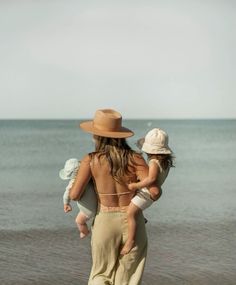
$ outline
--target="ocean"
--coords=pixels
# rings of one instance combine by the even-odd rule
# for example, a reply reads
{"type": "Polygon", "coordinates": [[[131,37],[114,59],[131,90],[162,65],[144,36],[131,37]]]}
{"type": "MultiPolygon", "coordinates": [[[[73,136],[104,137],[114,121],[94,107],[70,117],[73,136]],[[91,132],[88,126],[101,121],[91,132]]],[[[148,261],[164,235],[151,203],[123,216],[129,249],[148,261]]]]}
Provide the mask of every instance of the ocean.
{"type": "MultiPolygon", "coordinates": [[[[142,285],[236,285],[236,120],[126,120],[123,124],[135,132],[135,136],[127,140],[134,149],[136,140],[145,135],[147,131],[155,127],[163,128],[169,135],[169,143],[175,155],[175,168],[171,169],[169,176],[163,186],[163,195],[155,204],[143,213],[148,220],[147,229],[149,242],[148,257],[142,285]]],[[[79,120],[0,120],[0,285],[83,285],[87,284],[91,264],[90,245],[90,237],[80,240],[78,231],[74,222],[78,210],[76,204],[72,203],[73,211],[66,215],[63,210],[62,196],[66,185],[57,174],[68,158],[81,158],[87,153],[93,150],[93,143],[89,134],[82,132],[79,128],[79,120]]]]}

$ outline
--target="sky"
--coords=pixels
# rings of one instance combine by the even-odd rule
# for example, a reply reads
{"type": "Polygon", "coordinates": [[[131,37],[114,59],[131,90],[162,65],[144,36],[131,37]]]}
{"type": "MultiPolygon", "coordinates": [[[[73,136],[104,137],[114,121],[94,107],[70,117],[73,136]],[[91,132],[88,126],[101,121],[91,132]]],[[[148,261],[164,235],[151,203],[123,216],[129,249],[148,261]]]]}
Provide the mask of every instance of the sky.
{"type": "Polygon", "coordinates": [[[123,118],[132,119],[171,119],[236,118],[236,62],[235,58],[236,42],[236,16],[236,1],[232,0],[103,0],[96,1],[66,0],[0,0],[0,119],[71,119],[92,117],[97,109],[112,108],[122,113],[123,118]]]}

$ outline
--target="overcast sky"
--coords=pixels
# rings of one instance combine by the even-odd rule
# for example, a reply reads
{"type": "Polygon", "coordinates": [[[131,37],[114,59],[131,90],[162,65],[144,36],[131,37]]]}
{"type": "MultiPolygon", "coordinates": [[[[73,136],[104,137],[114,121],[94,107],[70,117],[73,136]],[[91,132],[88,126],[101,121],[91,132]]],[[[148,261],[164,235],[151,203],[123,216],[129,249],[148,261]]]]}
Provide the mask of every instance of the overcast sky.
{"type": "Polygon", "coordinates": [[[0,118],[87,118],[93,116],[95,110],[101,108],[114,108],[121,112],[124,118],[236,118],[236,63],[235,59],[236,43],[236,16],[236,0],[135,0],[80,1],[76,0],[0,0],[0,94],[1,98],[0,111],[0,118]]]}

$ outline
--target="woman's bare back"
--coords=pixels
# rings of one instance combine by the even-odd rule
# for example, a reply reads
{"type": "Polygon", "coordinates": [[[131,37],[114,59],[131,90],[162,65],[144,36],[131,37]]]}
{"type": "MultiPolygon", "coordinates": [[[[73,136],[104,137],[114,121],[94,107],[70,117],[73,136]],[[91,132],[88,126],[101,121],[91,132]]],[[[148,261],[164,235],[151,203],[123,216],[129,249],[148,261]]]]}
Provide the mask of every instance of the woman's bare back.
{"type": "Polygon", "coordinates": [[[96,185],[96,190],[98,195],[99,203],[105,206],[115,207],[120,206],[128,206],[132,198],[135,194],[135,192],[128,189],[127,185],[132,181],[137,181],[137,178],[141,180],[147,176],[148,172],[148,167],[142,157],[137,154],[134,158],[135,164],[130,170],[130,174],[123,177],[122,183],[120,183],[114,179],[110,173],[110,167],[108,161],[104,156],[99,158],[96,154],[90,162],[91,172],[96,185]]]}

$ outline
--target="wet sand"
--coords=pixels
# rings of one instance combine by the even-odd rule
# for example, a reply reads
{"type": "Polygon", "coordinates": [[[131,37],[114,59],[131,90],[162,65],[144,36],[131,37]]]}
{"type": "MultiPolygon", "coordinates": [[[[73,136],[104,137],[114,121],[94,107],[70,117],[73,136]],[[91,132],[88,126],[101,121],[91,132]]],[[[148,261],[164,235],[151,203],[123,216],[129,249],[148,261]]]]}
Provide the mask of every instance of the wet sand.
{"type": "MultiPolygon", "coordinates": [[[[148,258],[142,285],[158,284],[163,285],[235,285],[236,279],[236,256],[235,235],[236,223],[233,222],[225,224],[169,225],[161,224],[155,227],[150,224],[147,226],[149,241],[148,258]]],[[[79,235],[76,228],[56,230],[37,230],[15,231],[0,231],[0,240],[1,244],[0,249],[1,285],[62,285],[66,284],[77,285],[86,285],[90,269],[91,260],[90,251],[90,238],[80,240],[79,235]]]]}

